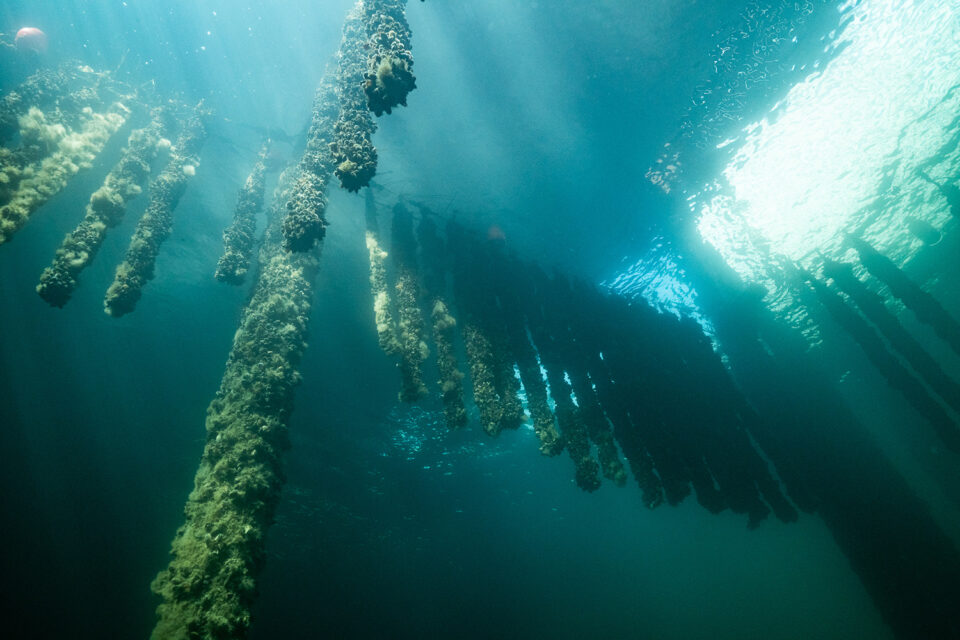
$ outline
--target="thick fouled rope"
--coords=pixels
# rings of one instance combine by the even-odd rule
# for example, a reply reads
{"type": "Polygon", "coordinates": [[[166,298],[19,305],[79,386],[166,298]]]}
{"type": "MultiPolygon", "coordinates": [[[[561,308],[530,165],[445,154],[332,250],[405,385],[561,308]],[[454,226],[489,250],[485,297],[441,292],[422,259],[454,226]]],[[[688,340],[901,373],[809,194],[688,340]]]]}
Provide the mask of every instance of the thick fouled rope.
{"type": "Polygon", "coordinates": [[[327,76],[317,92],[307,146],[298,165],[281,176],[268,214],[268,224],[259,255],[260,268],[251,298],[242,315],[217,396],[208,408],[206,444],[185,511],[187,519],[173,540],[170,565],[155,580],[151,588],[162,598],[153,640],[181,640],[187,638],[243,638],[249,628],[258,575],[264,564],[266,532],[272,523],[284,479],[281,454],[289,446],[287,432],[295,388],[301,378],[297,367],[306,348],[314,285],[319,267],[319,244],[312,242],[313,250],[295,252],[287,250],[286,221],[305,180],[324,180],[331,170],[328,147],[335,115],[330,111],[334,87],[327,76]]]}
{"type": "Polygon", "coordinates": [[[43,112],[33,107],[20,120],[21,130],[27,130],[44,141],[44,147],[50,150],[50,155],[17,173],[18,185],[9,193],[8,200],[0,209],[0,244],[7,242],[28,220],[33,213],[63,189],[71,178],[81,170],[89,169],[108,141],[125,123],[130,112],[121,102],[115,102],[104,113],[97,113],[89,106],[84,108],[82,114],[84,121],[76,130],[67,129],[63,124],[48,122],[43,112]]]}
{"type": "Polygon", "coordinates": [[[327,76],[316,93],[306,150],[299,164],[298,176],[294,179],[290,196],[286,203],[286,210],[282,225],[283,244],[287,250],[298,252],[308,251],[324,237],[326,225],[324,216],[327,199],[326,194],[327,184],[332,167],[330,148],[334,122],[339,112],[334,83],[327,76]]]}
{"type": "Polygon", "coordinates": [[[371,139],[377,127],[367,107],[363,86],[367,58],[366,53],[367,39],[359,5],[348,16],[344,26],[337,71],[337,92],[340,110],[334,130],[334,140],[331,146],[336,175],[344,189],[354,193],[369,184],[377,169],[377,153],[371,139]]]}
{"type": "Polygon", "coordinates": [[[319,260],[317,252],[286,252],[278,223],[287,200],[292,196],[288,179],[282,178],[274,213],[258,258],[261,266],[251,299],[243,313],[217,396],[209,406],[206,420],[207,438],[193,488],[185,508],[186,520],[172,543],[170,565],[153,581],[152,590],[163,598],[152,638],[156,640],[181,640],[189,638],[243,638],[249,626],[258,577],[264,563],[265,536],[273,520],[283,482],[282,453],[288,446],[287,430],[294,392],[300,378],[298,366],[307,345],[307,329],[319,260]]]}

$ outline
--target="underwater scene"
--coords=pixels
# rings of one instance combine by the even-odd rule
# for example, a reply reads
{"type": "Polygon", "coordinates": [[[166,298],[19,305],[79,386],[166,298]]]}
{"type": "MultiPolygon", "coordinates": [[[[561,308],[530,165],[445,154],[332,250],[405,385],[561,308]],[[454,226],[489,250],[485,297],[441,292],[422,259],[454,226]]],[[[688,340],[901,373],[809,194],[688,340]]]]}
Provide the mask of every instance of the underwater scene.
{"type": "Polygon", "coordinates": [[[960,285],[960,3],[950,0],[87,0],[2,0],[0,15],[0,569],[3,638],[180,640],[362,638],[743,640],[960,639],[960,285]]]}

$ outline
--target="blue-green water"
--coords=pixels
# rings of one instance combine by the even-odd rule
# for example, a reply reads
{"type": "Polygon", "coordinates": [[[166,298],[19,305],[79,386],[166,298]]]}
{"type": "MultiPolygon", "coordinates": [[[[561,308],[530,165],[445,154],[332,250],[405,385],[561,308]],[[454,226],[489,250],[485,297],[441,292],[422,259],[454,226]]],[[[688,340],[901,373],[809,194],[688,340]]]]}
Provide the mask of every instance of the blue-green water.
{"type": "MultiPolygon", "coordinates": [[[[938,605],[956,595],[956,584],[928,568],[941,550],[944,571],[955,567],[960,531],[958,458],[931,427],[929,417],[864,350],[862,336],[840,324],[797,271],[821,280],[824,259],[848,262],[949,378],[960,379],[960,361],[943,339],[862,262],[844,234],[863,236],[958,319],[956,223],[940,188],[958,179],[960,9],[941,2],[572,2],[409,2],[417,85],[404,106],[376,120],[379,165],[373,188],[383,224],[400,196],[498,241],[527,260],[664,311],[635,335],[637,345],[660,342],[682,315],[705,332],[717,367],[682,389],[652,397],[681,439],[693,432],[682,394],[727,393],[723,403],[760,416],[748,437],[801,513],[796,523],[770,517],[750,531],[743,513],[709,513],[692,495],[677,506],[645,507],[634,479],[587,493],[577,488],[568,456],[542,457],[532,426],[486,437],[470,399],[467,429],[447,430],[429,363],[430,397],[415,405],[399,403],[397,363],[378,348],[365,243],[364,198],[330,185],[326,233],[284,460],[285,477],[252,612],[251,638],[947,638],[957,629],[956,613],[938,605]],[[925,222],[941,240],[926,243],[908,229],[907,217],[925,222]]],[[[89,170],[81,171],[0,248],[0,520],[3,626],[13,638],[136,638],[150,635],[159,602],[149,584],[165,566],[205,444],[205,412],[217,391],[251,285],[230,287],[212,278],[237,195],[267,131],[286,139],[275,146],[276,162],[296,162],[317,86],[340,43],[342,23],[353,2],[7,2],[0,9],[5,43],[23,26],[41,27],[51,42],[43,56],[0,47],[0,89],[9,92],[39,67],[75,60],[141,89],[144,100],[205,101],[209,136],[136,310],[120,319],[104,315],[102,300],[150,194],[134,199],[63,309],[50,308],[35,292],[38,277],[120,155],[129,127],[110,139],[89,170]]],[[[880,343],[957,428],[958,414],[887,336],[880,343]]],[[[669,353],[631,363],[652,380],[672,380],[669,353]]],[[[572,297],[556,316],[605,314],[572,297]]],[[[834,283],[845,305],[876,326],[834,283]]]]}

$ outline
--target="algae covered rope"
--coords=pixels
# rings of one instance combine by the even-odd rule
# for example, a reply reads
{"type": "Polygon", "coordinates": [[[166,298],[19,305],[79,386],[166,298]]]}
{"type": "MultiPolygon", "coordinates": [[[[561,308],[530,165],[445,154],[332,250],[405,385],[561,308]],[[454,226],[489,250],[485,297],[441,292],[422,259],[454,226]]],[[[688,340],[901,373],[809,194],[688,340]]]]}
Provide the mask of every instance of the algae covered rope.
{"type": "Polygon", "coordinates": [[[31,108],[27,115],[20,119],[23,128],[25,119],[34,119],[38,135],[45,137],[47,146],[53,150],[51,154],[33,165],[23,173],[24,177],[9,195],[9,199],[0,209],[0,244],[9,241],[16,231],[23,227],[33,213],[63,189],[71,178],[81,170],[89,169],[108,141],[126,122],[129,111],[122,103],[116,102],[103,113],[94,112],[89,106],[84,109],[82,126],[74,131],[67,130],[62,124],[47,124],[44,114],[35,108],[31,108]]]}
{"type": "Polygon", "coordinates": [[[419,303],[420,293],[415,240],[411,212],[403,205],[398,203],[394,208],[391,248],[395,257],[396,271],[395,288],[397,316],[396,336],[398,341],[402,384],[399,399],[405,402],[414,402],[427,394],[427,388],[423,381],[423,364],[430,354],[425,339],[423,318],[419,303]]]}
{"type": "Polygon", "coordinates": [[[300,162],[298,175],[293,182],[282,225],[283,244],[287,250],[297,252],[308,251],[324,237],[326,225],[324,215],[326,204],[326,187],[332,167],[330,152],[333,125],[339,111],[334,85],[330,78],[326,77],[317,92],[314,102],[311,127],[308,132],[307,148],[300,162]]]}
{"type": "Polygon", "coordinates": [[[163,598],[152,638],[156,640],[180,640],[184,638],[242,638],[249,626],[257,588],[256,582],[264,562],[266,533],[273,520],[283,482],[282,453],[289,446],[287,434],[295,387],[300,379],[298,367],[306,347],[314,284],[319,268],[319,244],[311,243],[312,250],[293,252],[287,249],[286,222],[303,179],[325,180],[331,169],[328,146],[334,120],[332,83],[325,78],[317,92],[307,146],[297,167],[280,176],[259,256],[260,267],[251,298],[242,315],[219,390],[207,412],[207,438],[193,489],[185,508],[186,520],[172,543],[170,565],[153,581],[152,590],[163,598]]]}
{"type": "Polygon", "coordinates": [[[400,351],[396,333],[396,327],[385,262],[388,255],[381,247],[376,207],[372,191],[368,189],[365,200],[365,217],[366,227],[365,238],[370,268],[369,279],[373,301],[375,322],[379,345],[385,355],[391,356],[400,351]]]}
{"type": "Polygon", "coordinates": [[[281,455],[289,446],[287,432],[295,388],[301,378],[297,368],[307,345],[307,329],[319,259],[317,252],[286,252],[279,226],[280,215],[293,190],[287,186],[279,190],[278,202],[259,255],[260,269],[251,299],[243,313],[216,398],[211,402],[206,420],[207,438],[193,488],[185,508],[186,520],[172,543],[170,565],[153,581],[152,590],[164,599],[157,611],[159,619],[151,637],[155,640],[180,640],[184,638],[242,638],[250,624],[258,577],[265,561],[265,536],[273,520],[284,478],[281,455]]]}
{"type": "Polygon", "coordinates": [[[224,250],[218,262],[214,277],[219,281],[237,285],[242,283],[249,269],[255,243],[256,215],[263,207],[266,169],[265,162],[270,142],[266,141],[260,151],[257,161],[244,183],[239,193],[232,223],[223,233],[224,250]]]}
{"type": "Polygon", "coordinates": [[[500,288],[499,296],[505,306],[513,312],[504,314],[505,331],[526,396],[527,404],[534,430],[540,443],[539,450],[544,456],[555,456],[562,452],[564,443],[557,429],[555,417],[549,404],[547,390],[536,351],[530,342],[520,299],[531,296],[529,279],[523,276],[523,266],[515,259],[502,261],[497,270],[497,281],[500,288]]]}
{"type": "Polygon", "coordinates": [[[340,181],[341,187],[352,193],[369,184],[377,169],[377,153],[371,139],[376,127],[367,105],[363,85],[367,59],[366,55],[367,39],[359,4],[348,16],[344,25],[337,72],[337,93],[341,110],[334,128],[334,140],[331,146],[336,175],[340,181]]]}
{"type": "Polygon", "coordinates": [[[133,311],[142,294],[142,289],[154,275],[155,262],[162,244],[171,234],[173,222],[173,213],[186,189],[188,178],[195,174],[199,152],[206,137],[206,132],[202,119],[202,104],[198,106],[186,122],[167,165],[150,186],[150,201],[145,212],[139,222],[128,247],[124,261],[117,267],[113,282],[107,290],[104,301],[104,312],[114,317],[119,317],[133,311]]]}
{"type": "Polygon", "coordinates": [[[489,436],[498,436],[502,428],[501,416],[502,412],[500,403],[496,393],[494,372],[495,368],[495,361],[489,339],[476,322],[469,316],[463,326],[463,336],[470,372],[474,401],[479,412],[481,427],[489,436]]]}
{"type": "Polygon", "coordinates": [[[0,146],[0,205],[7,205],[14,197],[27,195],[38,197],[37,209],[61,189],[73,174],[90,166],[103,147],[96,139],[95,129],[90,129],[102,115],[117,112],[126,119],[128,113],[123,102],[127,99],[106,74],[98,73],[86,66],[67,61],[54,69],[39,70],[14,90],[4,95],[0,103],[0,141],[7,142],[16,134],[20,134],[16,147],[0,146]],[[32,178],[34,183],[23,186],[26,191],[18,192],[21,180],[32,178]],[[44,164],[49,157],[52,161],[44,164]]]}
{"type": "Polygon", "coordinates": [[[77,227],[66,236],[58,249],[51,265],[44,269],[37,287],[38,295],[54,307],[63,307],[69,300],[78,283],[79,274],[92,262],[106,236],[108,229],[119,224],[130,201],[141,193],[143,184],[150,172],[150,165],[163,141],[161,137],[162,124],[160,111],[156,110],[149,125],[132,132],[118,162],[104,180],[103,185],[91,195],[84,217],[77,227]]]}
{"type": "Polygon", "coordinates": [[[475,257],[477,247],[469,240],[467,231],[458,224],[452,221],[447,223],[447,236],[449,253],[455,258],[453,262],[453,278],[455,298],[461,321],[460,326],[469,370],[473,399],[478,410],[481,427],[487,435],[498,436],[502,428],[502,406],[496,392],[496,372],[497,364],[490,339],[479,319],[480,297],[477,292],[478,287],[474,279],[479,269],[475,257]]]}
{"type": "Polygon", "coordinates": [[[418,237],[421,251],[424,288],[430,302],[430,312],[439,378],[438,383],[444,408],[445,421],[449,429],[455,429],[466,425],[468,418],[463,397],[463,376],[454,346],[457,322],[448,305],[446,295],[444,243],[440,237],[436,224],[432,221],[430,212],[424,207],[420,206],[422,214],[418,230],[418,237]]]}

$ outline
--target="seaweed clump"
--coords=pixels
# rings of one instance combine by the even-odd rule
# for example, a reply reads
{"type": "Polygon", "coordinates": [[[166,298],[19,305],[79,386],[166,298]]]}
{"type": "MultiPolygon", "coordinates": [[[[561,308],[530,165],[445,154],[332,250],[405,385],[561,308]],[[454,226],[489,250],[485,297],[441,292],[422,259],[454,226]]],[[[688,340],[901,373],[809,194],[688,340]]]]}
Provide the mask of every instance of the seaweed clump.
{"type": "Polygon", "coordinates": [[[148,126],[132,131],[120,159],[107,176],[101,187],[90,196],[84,217],[77,227],[66,236],[57,250],[52,264],[43,270],[36,289],[41,298],[56,307],[63,307],[69,300],[78,283],[79,274],[92,262],[106,236],[108,229],[119,224],[130,201],[142,192],[142,186],[150,172],[150,164],[156,156],[160,145],[162,124],[161,113],[156,110],[148,126]]]}
{"type": "Polygon", "coordinates": [[[391,113],[393,108],[399,105],[406,106],[407,94],[416,87],[410,41],[411,35],[405,14],[406,0],[366,0],[363,4],[364,17],[367,28],[369,53],[363,88],[366,95],[369,109],[378,116],[391,113]]]}

